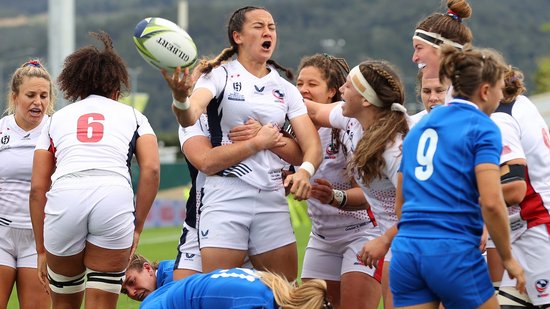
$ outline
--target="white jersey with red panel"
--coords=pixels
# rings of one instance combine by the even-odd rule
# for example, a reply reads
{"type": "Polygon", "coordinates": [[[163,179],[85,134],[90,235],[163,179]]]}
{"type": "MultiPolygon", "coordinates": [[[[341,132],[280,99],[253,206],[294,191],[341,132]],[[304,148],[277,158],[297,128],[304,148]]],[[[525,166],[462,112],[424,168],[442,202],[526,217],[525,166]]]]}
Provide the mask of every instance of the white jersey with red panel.
{"type": "MultiPolygon", "coordinates": [[[[321,203],[319,200],[311,198],[307,200],[308,204],[308,212],[312,222],[312,228],[314,232],[321,235],[334,234],[326,231],[335,230],[341,230],[345,227],[365,223],[373,228],[373,218],[371,218],[367,210],[355,211],[343,211],[333,206],[321,203]]],[[[321,128],[318,130],[323,150],[323,159],[318,169],[315,174],[311,179],[311,183],[315,183],[315,179],[326,179],[332,184],[334,189],[342,190],[346,190],[352,187],[349,177],[346,174],[346,161],[352,154],[344,152],[343,148],[336,149],[335,141],[332,137],[332,128],[321,128]]],[[[342,141],[346,133],[341,131],[338,137],[342,141]]]]}
{"type": "MultiPolygon", "coordinates": [[[[382,172],[382,178],[374,179],[367,187],[355,174],[355,180],[362,189],[369,204],[382,234],[399,221],[395,212],[395,204],[397,177],[397,173],[401,160],[401,153],[402,137],[398,137],[393,143],[388,145],[383,155],[386,164],[382,172]]],[[[341,105],[334,107],[330,114],[330,122],[332,127],[344,130],[345,134],[344,142],[349,152],[353,154],[363,134],[363,130],[359,122],[355,119],[346,117],[342,115],[342,110],[341,105]]]]}
{"type": "MultiPolygon", "coordinates": [[[[286,118],[291,119],[308,113],[302,97],[296,87],[281,77],[273,66],[269,66],[270,71],[266,76],[259,78],[248,72],[236,59],[214,69],[211,73],[201,76],[195,85],[195,89],[204,88],[208,89],[216,99],[223,93],[223,97],[217,102],[210,102],[207,111],[212,144],[216,146],[232,143],[228,135],[231,128],[243,124],[250,118],[257,120],[263,125],[270,123],[282,128],[286,118]]],[[[247,183],[262,190],[277,190],[282,188],[281,170],[285,164],[278,156],[268,150],[263,150],[237,164],[219,173],[220,176],[237,176],[247,183]]]]}
{"type": "Polygon", "coordinates": [[[100,170],[118,173],[123,176],[131,183],[130,172],[130,161],[135,151],[137,137],[147,134],[155,134],[145,116],[132,107],[104,97],[95,95],[91,95],[85,99],[68,105],[55,113],[44,127],[36,148],[50,151],[54,153],[56,160],[56,169],[52,177],[52,182],[63,176],[86,170],[100,170]]]}
{"type": "Polygon", "coordinates": [[[497,124],[502,132],[503,148],[501,162],[505,162],[519,158],[524,158],[527,162],[527,172],[526,176],[527,188],[526,196],[520,204],[522,218],[526,220],[529,228],[545,223],[550,235],[550,140],[548,127],[534,104],[526,96],[518,96],[514,103],[501,104],[497,110],[491,117],[497,124]]]}
{"type": "Polygon", "coordinates": [[[33,156],[36,143],[40,135],[42,128],[47,121],[49,117],[45,116],[40,124],[35,128],[29,131],[25,131],[17,125],[13,114],[3,117],[0,122],[0,226],[9,226],[15,228],[28,229],[32,229],[31,221],[29,211],[29,195],[30,191],[33,156]]]}

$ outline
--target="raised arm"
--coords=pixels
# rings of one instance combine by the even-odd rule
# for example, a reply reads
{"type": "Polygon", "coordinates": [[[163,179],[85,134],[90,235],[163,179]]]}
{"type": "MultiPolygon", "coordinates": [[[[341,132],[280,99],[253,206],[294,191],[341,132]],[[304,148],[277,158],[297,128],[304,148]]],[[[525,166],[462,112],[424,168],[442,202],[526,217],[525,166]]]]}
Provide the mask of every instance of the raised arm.
{"type": "Polygon", "coordinates": [[[306,99],[304,101],[307,108],[309,117],[315,126],[320,127],[331,127],[330,120],[330,114],[333,108],[335,108],[340,103],[323,104],[314,102],[306,99]]]}

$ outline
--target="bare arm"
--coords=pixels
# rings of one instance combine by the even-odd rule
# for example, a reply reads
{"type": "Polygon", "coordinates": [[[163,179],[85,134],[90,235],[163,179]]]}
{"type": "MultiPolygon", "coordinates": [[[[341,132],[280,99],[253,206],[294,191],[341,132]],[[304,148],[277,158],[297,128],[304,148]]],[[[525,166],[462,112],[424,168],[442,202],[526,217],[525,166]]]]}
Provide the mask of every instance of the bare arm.
{"type": "Polygon", "coordinates": [[[196,89],[189,97],[197,76],[192,77],[188,69],[185,69],[183,74],[178,66],[171,77],[166,70],[162,70],[162,75],[170,88],[174,99],[182,103],[188,100],[189,105],[188,109],[182,109],[178,108],[172,104],[172,110],[176,117],[179,124],[185,127],[193,125],[197,121],[201,114],[205,111],[208,104],[213,97],[212,93],[208,90],[203,88],[196,89]]]}
{"type": "Polygon", "coordinates": [[[318,103],[308,100],[304,100],[306,106],[308,111],[308,114],[312,121],[315,126],[320,127],[331,127],[330,120],[330,114],[333,108],[335,108],[339,103],[326,104],[318,103]]]}
{"type": "Polygon", "coordinates": [[[480,196],[479,200],[484,221],[501,259],[511,278],[516,278],[518,282],[516,286],[521,293],[525,288],[525,280],[523,274],[523,270],[519,264],[512,256],[510,238],[508,215],[502,194],[500,182],[500,171],[497,165],[485,163],[477,165],[475,169],[477,183],[480,196]]]}
{"type": "Polygon", "coordinates": [[[138,186],[136,194],[135,226],[134,237],[134,243],[132,247],[132,252],[138,247],[139,237],[143,229],[145,221],[158,191],[160,179],[160,164],[158,151],[157,140],[155,136],[151,134],[141,136],[137,139],[136,152],[136,156],[140,171],[138,186]]]}
{"type": "Polygon", "coordinates": [[[262,150],[271,148],[284,146],[284,141],[281,141],[282,134],[277,131],[279,130],[270,124],[262,127],[255,136],[247,140],[217,147],[213,147],[209,138],[205,136],[195,136],[186,141],[181,148],[183,152],[192,165],[202,172],[208,175],[213,175],[220,171],[230,167],[238,163],[262,150]]]}
{"type": "MultiPolygon", "coordinates": [[[[298,143],[303,153],[303,162],[310,162],[316,170],[320,164],[322,157],[322,153],[319,135],[316,129],[308,115],[302,115],[289,120],[292,126],[296,135],[298,143]]],[[[285,188],[291,184],[290,192],[293,193],[295,198],[299,200],[308,199],[311,188],[309,180],[312,175],[307,171],[300,167],[297,172],[287,177],[284,182],[285,188]]]]}
{"type": "MultiPolygon", "coordinates": [[[[519,180],[514,180],[506,183],[502,183],[502,187],[504,199],[507,205],[512,205],[519,204],[524,199],[526,192],[527,186],[525,181],[519,180]]],[[[509,172],[509,165],[521,165],[525,166],[527,163],[525,159],[515,159],[508,161],[500,167],[501,176],[509,172]]]]}
{"type": "Polygon", "coordinates": [[[44,245],[44,210],[46,203],[46,192],[50,189],[51,183],[51,177],[55,170],[55,166],[54,155],[50,152],[46,150],[36,150],[34,154],[29,201],[30,213],[38,257],[38,263],[37,267],[39,280],[47,291],[48,283],[46,267],[46,253],[44,245]]]}
{"type": "MultiPolygon", "coordinates": [[[[331,183],[325,179],[315,179],[315,184],[312,185],[311,197],[316,199],[325,204],[329,204],[330,205],[338,208],[340,206],[334,198],[333,188],[331,183]]],[[[342,209],[342,210],[351,211],[366,210],[369,206],[369,205],[361,188],[357,187],[355,187],[345,190],[344,189],[347,198],[346,203],[342,209]]]]}

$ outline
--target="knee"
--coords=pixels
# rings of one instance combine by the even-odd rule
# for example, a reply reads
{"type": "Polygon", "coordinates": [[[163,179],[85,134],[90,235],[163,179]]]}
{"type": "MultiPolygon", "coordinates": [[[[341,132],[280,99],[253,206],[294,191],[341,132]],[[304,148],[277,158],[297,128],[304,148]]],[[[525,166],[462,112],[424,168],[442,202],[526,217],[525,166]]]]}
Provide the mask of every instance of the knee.
{"type": "Polygon", "coordinates": [[[86,288],[91,288],[100,290],[116,294],[120,294],[120,293],[125,276],[125,271],[117,272],[103,272],[97,271],[87,268],[86,273],[87,280],[86,283],[86,288]]]}

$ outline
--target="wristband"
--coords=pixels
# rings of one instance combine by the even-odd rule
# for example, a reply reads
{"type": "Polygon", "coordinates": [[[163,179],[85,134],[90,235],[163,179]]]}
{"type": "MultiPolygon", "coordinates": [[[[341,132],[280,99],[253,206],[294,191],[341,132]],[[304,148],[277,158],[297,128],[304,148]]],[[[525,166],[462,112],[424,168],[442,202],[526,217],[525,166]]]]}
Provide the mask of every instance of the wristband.
{"type": "Polygon", "coordinates": [[[187,96],[184,102],[181,102],[179,101],[174,98],[173,99],[172,105],[178,109],[184,111],[189,109],[190,108],[190,104],[188,98],[187,96]]]}
{"type": "Polygon", "coordinates": [[[311,178],[315,173],[315,169],[314,165],[310,162],[306,161],[304,161],[301,165],[299,169],[303,169],[309,173],[311,178]]]}
{"type": "Polygon", "coordinates": [[[347,202],[347,195],[345,191],[333,189],[333,199],[337,201],[338,205],[337,208],[339,209],[343,209],[347,202]]]}

